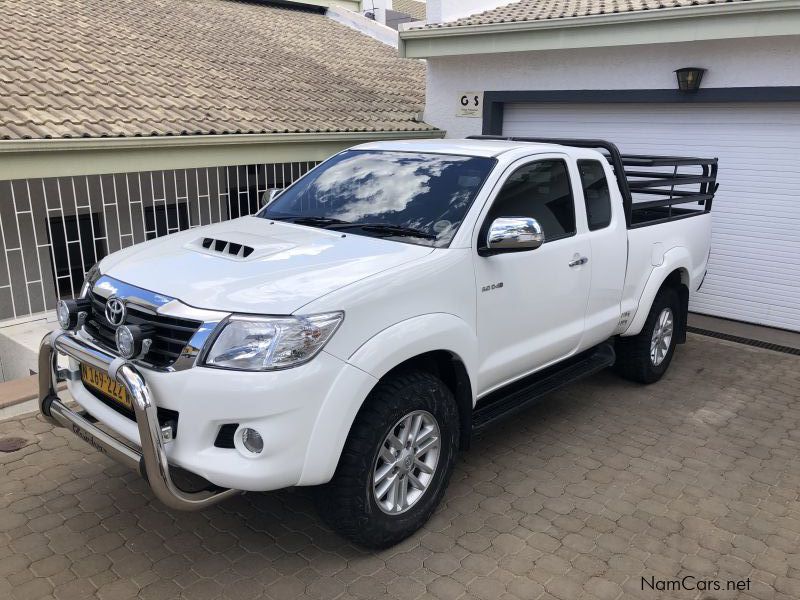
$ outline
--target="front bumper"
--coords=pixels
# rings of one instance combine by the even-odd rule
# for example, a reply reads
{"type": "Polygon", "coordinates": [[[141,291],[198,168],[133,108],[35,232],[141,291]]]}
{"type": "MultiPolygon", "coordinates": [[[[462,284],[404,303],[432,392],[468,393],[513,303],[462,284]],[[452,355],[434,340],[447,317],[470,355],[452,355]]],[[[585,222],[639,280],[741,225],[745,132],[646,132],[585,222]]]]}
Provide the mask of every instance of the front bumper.
{"type": "Polygon", "coordinates": [[[204,489],[252,491],[268,491],[299,485],[320,485],[332,478],[348,433],[359,408],[377,381],[372,375],[322,350],[315,359],[295,368],[268,372],[231,371],[200,366],[168,373],[141,368],[116,356],[80,333],[55,332],[43,338],[40,353],[40,401],[42,413],[58,425],[64,426],[107,455],[140,471],[147,478],[158,497],[168,505],[183,510],[201,508],[222,499],[208,492],[201,495],[186,494],[186,490],[204,489]],[[134,403],[133,415],[120,412],[89,390],[81,380],[80,362],[102,370],[126,387],[134,403]],[[263,436],[263,451],[256,456],[241,451],[234,434],[233,448],[220,442],[223,427],[254,428],[263,436]],[[81,409],[70,410],[56,395],[56,383],[67,380],[69,392],[81,409]],[[60,354],[68,357],[67,368],[58,369],[55,360],[60,354]]]}
{"type": "Polygon", "coordinates": [[[39,403],[42,414],[55,424],[67,428],[96,449],[119,462],[139,471],[148,482],[155,496],[168,507],[180,510],[199,510],[239,493],[236,489],[220,489],[191,492],[182,491],[174,482],[171,474],[161,427],[158,420],[156,406],[149,388],[138,369],[128,361],[114,356],[67,332],[57,331],[46,335],[41,342],[39,356],[39,403]],[[57,369],[57,353],[65,354],[75,360],[106,371],[110,377],[123,384],[132,398],[140,446],[116,438],[91,422],[86,414],[71,410],[57,397],[56,386],[60,380],[76,378],[73,371],[57,369]]]}

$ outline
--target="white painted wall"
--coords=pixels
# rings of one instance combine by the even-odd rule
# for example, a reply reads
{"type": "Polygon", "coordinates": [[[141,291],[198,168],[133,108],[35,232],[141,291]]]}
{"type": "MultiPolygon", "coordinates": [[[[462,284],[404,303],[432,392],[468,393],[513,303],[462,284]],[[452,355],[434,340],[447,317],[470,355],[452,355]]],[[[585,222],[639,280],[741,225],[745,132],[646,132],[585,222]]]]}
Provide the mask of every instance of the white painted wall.
{"type": "Polygon", "coordinates": [[[702,87],[800,86],[800,71],[797,67],[800,54],[800,35],[757,39],[726,40],[644,46],[458,56],[428,59],[425,121],[447,131],[448,138],[481,133],[481,118],[456,117],[462,92],[492,90],[629,89],[668,89],[677,87],[673,70],[687,65],[707,68],[702,87]]]}
{"type": "Polygon", "coordinates": [[[4,327],[0,327],[0,382],[26,377],[38,371],[38,347],[42,338],[47,332],[58,328],[58,323],[52,315],[50,319],[44,318],[33,321],[4,327]]]}
{"type": "Polygon", "coordinates": [[[386,11],[393,9],[392,0],[364,0],[362,3],[362,14],[369,12],[373,13],[377,22],[383,25],[386,25],[386,11]]]}
{"type": "Polygon", "coordinates": [[[331,19],[387,45],[398,48],[398,32],[395,30],[385,25],[385,10],[376,10],[376,20],[373,20],[359,13],[341,8],[331,7],[326,10],[326,16],[331,19]],[[377,18],[383,14],[383,23],[377,18]]]}
{"type": "Polygon", "coordinates": [[[509,4],[518,0],[427,0],[427,5],[426,14],[428,23],[440,23],[452,21],[474,14],[480,13],[501,6],[509,4]]]}

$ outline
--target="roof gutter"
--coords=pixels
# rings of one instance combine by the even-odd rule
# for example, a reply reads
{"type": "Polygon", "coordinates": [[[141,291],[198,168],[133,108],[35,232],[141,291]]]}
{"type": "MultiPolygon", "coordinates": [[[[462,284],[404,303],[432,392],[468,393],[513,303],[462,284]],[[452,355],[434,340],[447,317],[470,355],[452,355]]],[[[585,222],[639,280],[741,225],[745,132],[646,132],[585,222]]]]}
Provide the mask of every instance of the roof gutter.
{"type": "Polygon", "coordinates": [[[441,138],[446,134],[441,130],[417,131],[382,131],[314,133],[287,133],[95,138],[75,138],[8,140],[0,140],[0,180],[69,176],[253,164],[277,162],[314,161],[322,160],[343,149],[363,142],[398,139],[441,138]]]}
{"type": "Polygon", "coordinates": [[[426,58],[438,56],[606,46],[619,46],[650,43],[663,43],[733,38],[796,35],[800,30],[800,0],[751,0],[743,3],[688,6],[542,20],[439,27],[404,30],[400,32],[400,55],[409,58],[426,58]]]}

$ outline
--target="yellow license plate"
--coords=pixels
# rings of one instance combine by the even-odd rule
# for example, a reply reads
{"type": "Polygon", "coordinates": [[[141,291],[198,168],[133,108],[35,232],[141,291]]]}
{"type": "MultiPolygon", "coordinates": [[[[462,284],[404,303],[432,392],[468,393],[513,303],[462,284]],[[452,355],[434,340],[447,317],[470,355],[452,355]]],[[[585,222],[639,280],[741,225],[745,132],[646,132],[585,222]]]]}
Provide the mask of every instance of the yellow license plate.
{"type": "Polygon", "coordinates": [[[86,364],[81,364],[81,377],[84,384],[100,392],[129,410],[133,410],[132,402],[126,388],[115,380],[110,377],[107,373],[86,364]]]}

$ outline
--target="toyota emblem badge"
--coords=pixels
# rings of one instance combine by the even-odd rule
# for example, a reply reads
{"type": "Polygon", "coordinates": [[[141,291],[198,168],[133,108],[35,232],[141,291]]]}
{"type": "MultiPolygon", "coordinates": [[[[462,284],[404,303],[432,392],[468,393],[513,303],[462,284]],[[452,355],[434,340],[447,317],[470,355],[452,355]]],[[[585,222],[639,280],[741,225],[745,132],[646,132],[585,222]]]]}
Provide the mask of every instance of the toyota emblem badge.
{"type": "Polygon", "coordinates": [[[126,307],[123,301],[116,297],[111,296],[107,301],[105,308],[105,316],[108,322],[113,326],[117,327],[121,325],[125,322],[126,314],[126,307]]]}

